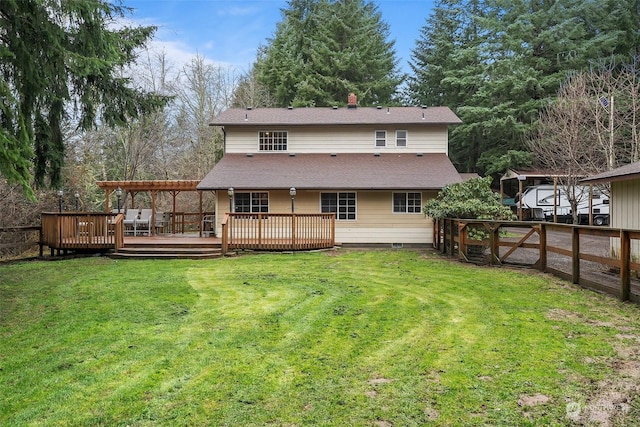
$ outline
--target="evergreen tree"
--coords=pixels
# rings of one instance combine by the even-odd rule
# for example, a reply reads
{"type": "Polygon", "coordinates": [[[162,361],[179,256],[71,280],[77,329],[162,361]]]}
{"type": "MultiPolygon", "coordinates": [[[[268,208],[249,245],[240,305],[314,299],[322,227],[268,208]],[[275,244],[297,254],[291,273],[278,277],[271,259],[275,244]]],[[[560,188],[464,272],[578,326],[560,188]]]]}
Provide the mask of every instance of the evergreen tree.
{"type": "Polygon", "coordinates": [[[450,156],[460,171],[495,172],[507,162],[514,161],[509,167],[523,166],[527,161],[525,140],[535,129],[540,111],[554,97],[561,83],[569,72],[586,68],[593,61],[606,57],[628,54],[638,37],[638,0],[617,1],[543,0],[441,0],[424,27],[413,54],[412,68],[414,75],[409,86],[410,94],[416,102],[433,105],[439,101],[457,112],[465,124],[453,128],[450,140],[450,156]]]}
{"type": "Polygon", "coordinates": [[[107,0],[76,1],[72,0],[1,0],[0,5],[0,92],[3,99],[0,108],[0,173],[10,181],[21,183],[30,195],[32,159],[36,184],[42,186],[47,178],[52,186],[59,186],[64,158],[64,144],[61,127],[63,122],[72,115],[79,128],[88,129],[98,121],[108,125],[123,125],[130,118],[161,105],[161,99],[131,86],[130,80],[120,75],[123,69],[134,61],[136,49],[144,44],[156,30],[152,27],[121,27],[114,30],[110,25],[127,11],[124,7],[107,0]]]}
{"type": "Polygon", "coordinates": [[[360,0],[289,0],[289,9],[283,10],[283,20],[278,25],[274,36],[260,54],[256,65],[261,82],[269,88],[279,105],[312,106],[328,106],[345,103],[347,93],[353,92],[359,95],[359,102],[363,105],[372,105],[392,102],[401,79],[398,73],[393,41],[387,41],[389,34],[388,25],[383,22],[377,8],[373,3],[360,0]]]}

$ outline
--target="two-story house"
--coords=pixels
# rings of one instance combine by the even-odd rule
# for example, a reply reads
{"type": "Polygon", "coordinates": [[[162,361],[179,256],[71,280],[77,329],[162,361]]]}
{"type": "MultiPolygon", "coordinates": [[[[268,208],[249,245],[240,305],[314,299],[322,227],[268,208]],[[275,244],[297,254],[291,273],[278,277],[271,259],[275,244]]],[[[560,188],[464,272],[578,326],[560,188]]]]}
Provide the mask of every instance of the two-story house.
{"type": "Polygon", "coordinates": [[[332,212],[336,214],[335,241],[344,244],[382,244],[423,245],[432,243],[432,221],[421,212],[425,201],[435,196],[444,185],[462,181],[460,176],[448,158],[448,126],[462,122],[448,107],[357,107],[351,96],[351,104],[346,108],[285,108],[229,109],[217,116],[211,124],[222,128],[224,135],[224,157],[198,185],[198,190],[215,190],[217,194],[216,221],[218,231],[225,212],[286,213],[294,209],[296,213],[317,213],[332,212]]]}

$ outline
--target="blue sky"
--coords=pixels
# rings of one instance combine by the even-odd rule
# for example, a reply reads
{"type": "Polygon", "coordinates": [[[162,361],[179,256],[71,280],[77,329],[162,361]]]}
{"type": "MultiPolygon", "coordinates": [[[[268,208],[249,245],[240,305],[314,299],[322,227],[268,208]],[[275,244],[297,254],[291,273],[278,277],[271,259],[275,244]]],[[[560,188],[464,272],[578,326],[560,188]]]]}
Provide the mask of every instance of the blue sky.
{"type": "MultiPolygon", "coordinates": [[[[128,18],[142,25],[155,25],[159,27],[153,44],[166,52],[168,57],[177,64],[183,63],[198,54],[216,63],[232,66],[242,71],[247,71],[254,60],[258,46],[267,43],[267,39],[273,35],[277,24],[281,19],[281,10],[287,6],[286,0],[123,0],[124,5],[133,8],[134,12],[128,18]]],[[[400,68],[404,72],[409,72],[408,62],[417,39],[433,6],[433,0],[376,0],[383,18],[390,28],[390,39],[397,41],[395,47],[400,68]]]]}

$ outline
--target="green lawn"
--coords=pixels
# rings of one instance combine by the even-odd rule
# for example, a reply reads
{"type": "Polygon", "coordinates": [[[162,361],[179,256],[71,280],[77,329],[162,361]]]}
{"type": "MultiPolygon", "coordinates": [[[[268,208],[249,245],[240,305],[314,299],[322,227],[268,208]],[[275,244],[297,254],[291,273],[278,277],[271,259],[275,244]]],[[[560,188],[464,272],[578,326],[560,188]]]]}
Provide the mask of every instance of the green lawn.
{"type": "Polygon", "coordinates": [[[95,257],[54,262],[29,262],[0,266],[0,426],[307,426],[468,426],[489,425],[522,426],[589,424],[603,418],[610,425],[640,425],[640,308],[576,287],[549,276],[503,269],[481,268],[443,260],[427,252],[387,250],[255,255],[206,261],[121,261],[95,257]]]}

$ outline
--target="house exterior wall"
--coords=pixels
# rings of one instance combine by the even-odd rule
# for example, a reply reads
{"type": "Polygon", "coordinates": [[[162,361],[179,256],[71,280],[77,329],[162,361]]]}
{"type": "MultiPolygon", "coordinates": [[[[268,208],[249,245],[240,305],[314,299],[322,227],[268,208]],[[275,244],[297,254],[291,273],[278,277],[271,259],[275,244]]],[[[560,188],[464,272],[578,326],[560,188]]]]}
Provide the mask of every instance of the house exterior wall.
{"type": "MultiPolygon", "coordinates": [[[[357,220],[336,220],[336,242],[346,244],[391,244],[396,243],[420,245],[429,245],[433,240],[433,233],[432,220],[421,213],[393,213],[392,196],[393,192],[389,191],[356,191],[357,220]]],[[[295,213],[321,213],[320,191],[298,191],[295,198],[295,213]]],[[[291,213],[291,198],[287,191],[269,191],[269,213],[291,213]]],[[[217,199],[219,204],[217,220],[217,237],[221,236],[221,224],[225,213],[229,211],[228,196],[221,193],[217,199]]],[[[422,193],[422,204],[429,198],[436,197],[436,191],[426,191],[422,193]]]]}
{"type": "Polygon", "coordinates": [[[612,227],[633,229],[640,230],[640,215],[637,214],[640,212],[640,180],[631,180],[627,181],[611,182],[611,190],[610,221],[612,227]]]}
{"type": "MultiPolygon", "coordinates": [[[[640,212],[640,179],[636,180],[620,181],[611,183],[610,221],[611,227],[640,230],[640,215],[637,214],[640,212]]],[[[640,258],[640,242],[636,240],[631,240],[631,251],[632,255],[636,260],[640,258]]],[[[620,242],[619,238],[612,238],[611,244],[612,252],[619,253],[620,246],[620,242]]]]}
{"type": "Polygon", "coordinates": [[[260,127],[255,126],[225,126],[226,142],[225,153],[259,153],[258,132],[263,131],[287,131],[288,152],[297,153],[371,153],[375,152],[426,153],[448,153],[448,133],[447,126],[441,125],[435,125],[428,128],[406,125],[354,125],[333,127],[323,126],[268,126],[260,127]],[[387,140],[386,147],[375,147],[375,131],[387,131],[387,140]],[[408,135],[406,147],[396,147],[396,130],[406,130],[408,135]]]}

